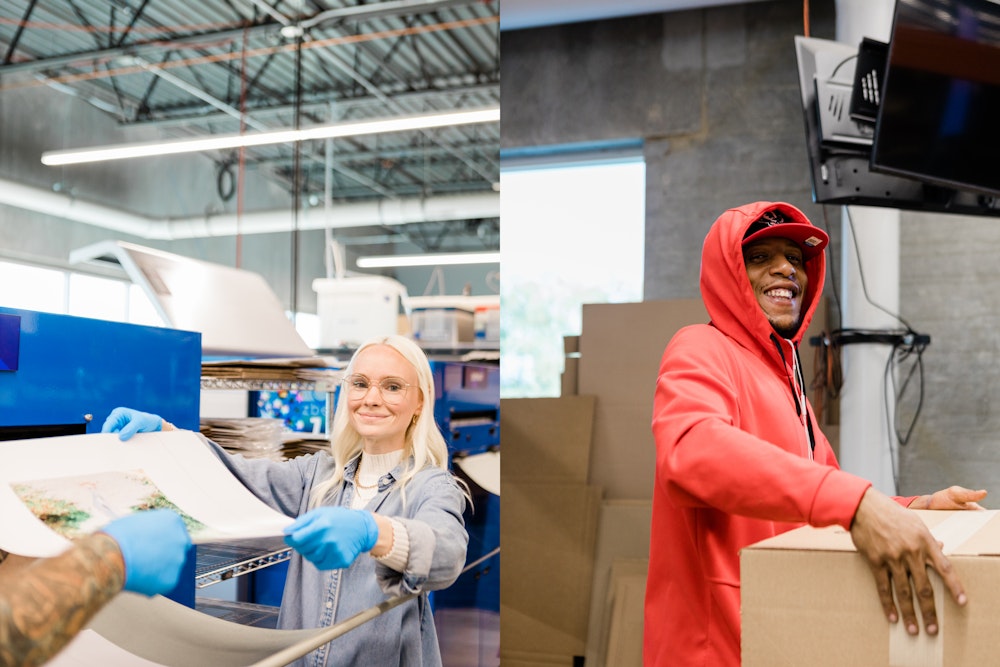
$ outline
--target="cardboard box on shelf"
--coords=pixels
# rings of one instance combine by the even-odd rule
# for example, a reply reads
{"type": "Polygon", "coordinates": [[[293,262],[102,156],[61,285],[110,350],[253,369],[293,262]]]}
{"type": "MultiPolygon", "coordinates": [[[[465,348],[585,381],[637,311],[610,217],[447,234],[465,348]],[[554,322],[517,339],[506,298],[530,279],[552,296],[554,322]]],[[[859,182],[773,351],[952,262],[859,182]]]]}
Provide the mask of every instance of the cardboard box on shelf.
{"type": "Polygon", "coordinates": [[[1000,623],[1000,511],[916,511],[941,542],[969,597],[966,607],[956,605],[935,573],[931,573],[940,632],[932,638],[921,628],[920,636],[908,636],[901,623],[891,624],[884,617],[870,568],[855,550],[849,533],[841,528],[800,528],[748,547],[741,552],[742,667],[850,666],[854,667],[917,666],[958,666],[996,664],[1000,646],[995,627],[1000,623]]]}
{"type": "Polygon", "coordinates": [[[412,333],[415,340],[424,345],[435,344],[450,346],[456,346],[462,343],[468,343],[474,341],[474,324],[472,312],[458,308],[414,308],[411,313],[412,333]]]}

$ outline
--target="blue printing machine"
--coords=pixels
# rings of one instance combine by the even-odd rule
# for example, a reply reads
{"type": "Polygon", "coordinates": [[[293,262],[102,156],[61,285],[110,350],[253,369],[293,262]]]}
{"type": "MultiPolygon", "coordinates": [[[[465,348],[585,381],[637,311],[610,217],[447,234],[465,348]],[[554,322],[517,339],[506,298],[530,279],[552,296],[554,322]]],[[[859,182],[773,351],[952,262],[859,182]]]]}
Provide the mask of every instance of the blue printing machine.
{"type": "MultiPolygon", "coordinates": [[[[201,361],[201,334],[199,333],[0,307],[0,440],[98,433],[110,410],[121,405],[152,410],[182,428],[198,430],[199,420],[201,361]]],[[[194,551],[193,547],[178,587],[169,597],[194,607],[194,551]]]]}
{"type": "MultiPolygon", "coordinates": [[[[199,333],[0,307],[0,440],[98,433],[105,417],[119,405],[151,410],[182,428],[197,430],[199,422],[201,362],[201,337],[199,333]]],[[[497,366],[451,361],[431,361],[438,398],[434,415],[446,438],[453,458],[499,449],[499,370],[497,366]]],[[[449,589],[435,593],[434,603],[441,607],[474,607],[499,611],[499,554],[493,555],[465,574],[449,589]]],[[[470,538],[467,562],[476,561],[499,546],[499,499],[470,481],[476,510],[465,514],[470,538]]],[[[194,557],[193,548],[180,584],[169,597],[194,607],[194,557]]],[[[260,573],[274,580],[261,588],[258,601],[277,605],[285,567],[270,567],[260,573]]]]}
{"type": "MultiPolygon", "coordinates": [[[[474,509],[467,509],[464,517],[469,535],[467,563],[478,561],[499,547],[500,497],[486,491],[462,473],[459,466],[454,465],[454,458],[500,450],[500,409],[499,366],[466,362],[431,360],[436,390],[435,418],[446,438],[453,461],[452,469],[468,483],[472,492],[474,509]]],[[[499,612],[500,553],[485,559],[460,577],[451,587],[433,594],[433,605],[437,608],[474,608],[499,612]]]]}

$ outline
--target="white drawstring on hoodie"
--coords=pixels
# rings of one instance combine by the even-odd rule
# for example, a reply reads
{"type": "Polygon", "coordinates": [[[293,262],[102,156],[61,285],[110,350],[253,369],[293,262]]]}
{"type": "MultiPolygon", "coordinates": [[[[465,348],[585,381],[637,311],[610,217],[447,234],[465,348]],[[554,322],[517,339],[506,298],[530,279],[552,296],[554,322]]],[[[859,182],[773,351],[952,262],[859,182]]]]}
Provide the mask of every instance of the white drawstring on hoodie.
{"type": "Polygon", "coordinates": [[[794,382],[796,390],[796,400],[798,401],[800,410],[800,421],[803,425],[807,454],[809,459],[813,461],[813,449],[809,433],[806,395],[804,387],[804,377],[794,345],[790,339],[784,339],[790,344],[792,351],[794,382]]]}

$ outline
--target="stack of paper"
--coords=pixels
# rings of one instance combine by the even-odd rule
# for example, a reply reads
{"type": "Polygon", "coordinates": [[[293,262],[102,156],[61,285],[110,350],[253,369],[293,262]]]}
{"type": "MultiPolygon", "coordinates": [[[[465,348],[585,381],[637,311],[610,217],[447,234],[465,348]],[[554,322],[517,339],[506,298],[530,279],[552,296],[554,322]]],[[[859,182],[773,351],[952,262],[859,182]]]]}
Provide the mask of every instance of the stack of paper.
{"type": "Polygon", "coordinates": [[[201,418],[200,423],[200,432],[229,451],[241,454],[248,458],[271,458],[277,460],[284,460],[281,451],[284,440],[284,427],[282,419],[270,418],[246,417],[244,418],[201,418]]]}

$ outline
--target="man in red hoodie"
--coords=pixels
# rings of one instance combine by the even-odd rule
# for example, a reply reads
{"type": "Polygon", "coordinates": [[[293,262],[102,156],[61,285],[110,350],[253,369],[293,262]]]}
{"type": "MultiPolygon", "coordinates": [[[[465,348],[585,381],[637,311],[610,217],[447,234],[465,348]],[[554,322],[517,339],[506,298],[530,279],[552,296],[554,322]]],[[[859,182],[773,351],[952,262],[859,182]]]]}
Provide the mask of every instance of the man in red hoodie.
{"type": "Polygon", "coordinates": [[[817,306],[824,282],[827,235],[791,204],[777,202],[758,202],[725,211],[714,223],[704,242],[700,280],[701,294],[712,322],[686,327],[673,336],[664,353],[657,382],[652,425],[657,451],[649,569],[645,606],[644,662],[647,667],[740,665],[740,587],[739,552],[743,547],[802,525],[845,527],[872,569],[880,602],[889,622],[902,620],[910,634],[918,634],[918,611],[929,634],[937,633],[934,599],[926,567],[934,567],[959,606],[967,601],[961,584],[926,525],[905,507],[925,509],[977,509],[986,492],[954,487],[924,497],[890,498],[874,489],[868,481],[840,470],[830,445],[818,427],[806,394],[797,348],[817,306]],[[911,602],[916,591],[919,609],[911,602]],[[894,605],[893,588],[900,602],[894,605]]]}

